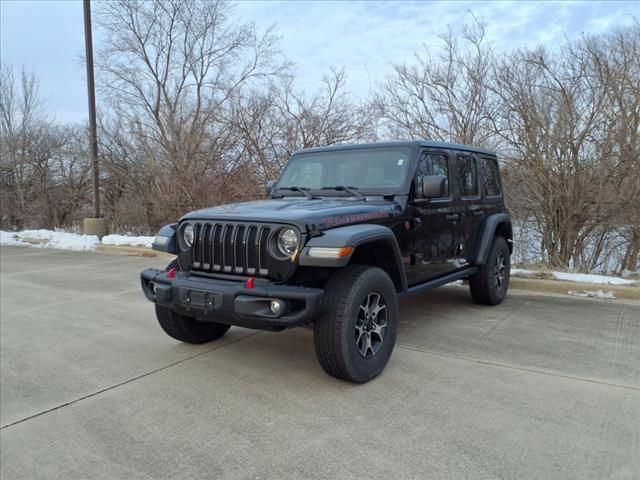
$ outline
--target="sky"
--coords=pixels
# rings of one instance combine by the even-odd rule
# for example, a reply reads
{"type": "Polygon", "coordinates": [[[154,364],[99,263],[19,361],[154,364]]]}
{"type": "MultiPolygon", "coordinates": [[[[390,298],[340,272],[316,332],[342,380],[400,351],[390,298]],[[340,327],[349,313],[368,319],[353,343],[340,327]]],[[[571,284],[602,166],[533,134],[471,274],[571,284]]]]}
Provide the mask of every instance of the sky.
{"type": "MultiPolygon", "coordinates": [[[[471,20],[471,13],[486,23],[488,40],[495,49],[501,49],[542,44],[552,48],[565,38],[578,38],[582,33],[596,34],[605,32],[616,26],[627,25],[640,18],[640,1],[459,1],[439,2],[417,1],[270,1],[240,0],[235,7],[235,14],[241,21],[253,21],[260,30],[275,26],[281,52],[294,63],[299,87],[307,91],[317,90],[323,76],[333,67],[347,68],[349,92],[363,99],[390,70],[393,63],[411,62],[415,52],[437,48],[438,35],[460,25],[461,20],[471,20]]],[[[0,0],[0,61],[18,70],[24,66],[34,72],[40,79],[40,91],[46,102],[47,109],[61,122],[81,122],[87,119],[85,68],[83,63],[84,39],[82,2],[78,0],[54,1],[0,0]]],[[[98,48],[102,38],[97,32],[94,38],[94,49],[98,48]]]]}

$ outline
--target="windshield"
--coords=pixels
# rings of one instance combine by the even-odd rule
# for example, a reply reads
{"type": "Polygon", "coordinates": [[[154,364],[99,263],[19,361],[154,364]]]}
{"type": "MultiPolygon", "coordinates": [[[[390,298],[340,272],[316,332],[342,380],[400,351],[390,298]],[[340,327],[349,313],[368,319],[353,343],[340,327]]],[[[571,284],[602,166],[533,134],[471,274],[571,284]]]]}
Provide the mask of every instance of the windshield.
{"type": "Polygon", "coordinates": [[[360,190],[369,191],[396,189],[403,184],[409,166],[411,151],[410,147],[395,147],[391,148],[373,148],[351,149],[311,153],[301,153],[293,156],[287,165],[278,182],[278,188],[284,188],[293,186],[313,190],[319,190],[325,187],[355,187],[360,190]]]}

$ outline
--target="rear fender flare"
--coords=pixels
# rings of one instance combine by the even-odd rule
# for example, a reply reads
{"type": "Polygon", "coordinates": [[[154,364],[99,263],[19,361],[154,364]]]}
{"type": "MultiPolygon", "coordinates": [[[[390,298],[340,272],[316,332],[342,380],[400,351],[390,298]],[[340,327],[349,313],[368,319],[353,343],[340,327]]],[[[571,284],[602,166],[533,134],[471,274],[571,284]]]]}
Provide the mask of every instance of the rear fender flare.
{"type": "Polygon", "coordinates": [[[497,213],[486,218],[483,223],[481,233],[475,251],[472,263],[476,265],[485,265],[492,242],[497,230],[500,229],[506,238],[509,248],[510,253],[513,253],[513,238],[511,218],[507,213],[497,213]]]}

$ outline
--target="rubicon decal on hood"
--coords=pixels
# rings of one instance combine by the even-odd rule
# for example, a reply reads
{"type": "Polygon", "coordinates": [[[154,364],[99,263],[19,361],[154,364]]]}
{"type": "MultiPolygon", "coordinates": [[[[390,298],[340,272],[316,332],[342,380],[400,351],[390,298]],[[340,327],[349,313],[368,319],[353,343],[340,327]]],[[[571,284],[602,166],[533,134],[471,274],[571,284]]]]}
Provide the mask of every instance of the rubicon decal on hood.
{"type": "Polygon", "coordinates": [[[323,223],[325,228],[330,228],[352,224],[364,223],[371,220],[378,219],[393,218],[393,209],[385,209],[383,210],[379,210],[368,212],[349,214],[336,215],[323,218],[323,223]]]}

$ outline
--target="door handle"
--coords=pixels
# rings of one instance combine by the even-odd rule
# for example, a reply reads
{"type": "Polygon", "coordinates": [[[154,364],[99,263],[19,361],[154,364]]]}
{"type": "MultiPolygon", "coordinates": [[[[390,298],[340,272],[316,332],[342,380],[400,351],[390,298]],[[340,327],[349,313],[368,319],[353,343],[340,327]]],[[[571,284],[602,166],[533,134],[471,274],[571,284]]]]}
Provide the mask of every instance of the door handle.
{"type": "Polygon", "coordinates": [[[449,214],[445,216],[446,220],[453,221],[458,221],[460,218],[460,214],[456,214],[458,213],[454,214],[449,214]]]}
{"type": "Polygon", "coordinates": [[[482,210],[474,210],[472,214],[477,217],[484,215],[484,211],[482,210]]]}

